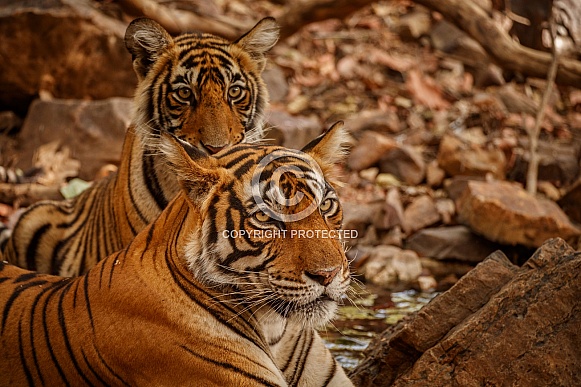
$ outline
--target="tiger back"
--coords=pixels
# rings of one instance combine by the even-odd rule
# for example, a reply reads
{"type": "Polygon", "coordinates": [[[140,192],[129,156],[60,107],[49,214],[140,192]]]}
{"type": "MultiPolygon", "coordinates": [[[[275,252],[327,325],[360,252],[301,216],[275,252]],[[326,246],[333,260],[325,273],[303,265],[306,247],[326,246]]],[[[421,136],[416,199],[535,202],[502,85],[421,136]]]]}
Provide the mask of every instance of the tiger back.
{"type": "Polygon", "coordinates": [[[278,40],[278,27],[273,18],[266,18],[233,43],[206,33],[189,33],[173,38],[158,24],[151,19],[141,18],[132,22],[126,30],[125,43],[132,56],[138,83],[134,99],[135,110],[132,124],[127,131],[122,150],[121,162],[117,173],[97,182],[78,197],[67,201],[43,201],[32,206],[23,213],[3,248],[3,258],[18,266],[45,273],[73,276],[84,273],[100,259],[126,246],[140,230],[156,218],[178,191],[176,179],[166,172],[166,165],[155,144],[161,132],[165,131],[209,154],[241,142],[251,142],[261,137],[264,110],[268,101],[268,94],[261,76],[266,61],[265,54],[278,40]]]}
{"type": "Polygon", "coordinates": [[[349,285],[350,273],[342,244],[334,237],[322,237],[339,231],[343,213],[333,186],[331,167],[341,156],[341,143],[346,137],[341,125],[337,125],[305,147],[305,153],[278,147],[238,145],[217,154],[215,159],[164,134],[162,147],[182,188],[180,193],[153,223],[143,230],[125,249],[106,258],[81,277],[65,278],[31,272],[0,262],[0,385],[75,385],[310,386],[347,386],[352,385],[315,330],[332,318],[349,285]],[[317,230],[317,236],[306,238],[300,234],[317,230]]]}

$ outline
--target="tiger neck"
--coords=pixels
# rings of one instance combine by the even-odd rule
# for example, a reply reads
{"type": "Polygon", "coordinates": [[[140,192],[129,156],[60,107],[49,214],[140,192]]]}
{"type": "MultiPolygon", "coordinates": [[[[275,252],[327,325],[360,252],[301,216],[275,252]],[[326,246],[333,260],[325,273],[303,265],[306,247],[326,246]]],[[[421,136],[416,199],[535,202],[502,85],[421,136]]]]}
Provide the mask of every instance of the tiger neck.
{"type": "Polygon", "coordinates": [[[157,218],[161,212],[180,190],[173,174],[168,173],[165,161],[159,153],[148,147],[142,135],[135,133],[140,130],[133,125],[128,128],[123,146],[122,159],[117,178],[117,193],[124,198],[132,198],[131,206],[125,205],[125,210],[138,231],[157,218]]]}

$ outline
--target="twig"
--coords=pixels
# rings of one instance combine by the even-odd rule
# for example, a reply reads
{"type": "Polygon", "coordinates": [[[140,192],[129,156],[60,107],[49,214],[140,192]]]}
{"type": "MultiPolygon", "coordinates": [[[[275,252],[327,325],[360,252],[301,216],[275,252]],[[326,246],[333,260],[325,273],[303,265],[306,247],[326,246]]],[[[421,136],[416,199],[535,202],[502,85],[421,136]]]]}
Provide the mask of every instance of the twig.
{"type": "Polygon", "coordinates": [[[529,137],[529,163],[527,173],[526,189],[530,194],[535,195],[537,191],[539,157],[538,152],[538,141],[540,133],[540,129],[544,118],[547,105],[552,92],[557,72],[559,59],[559,51],[556,47],[556,28],[553,17],[550,18],[550,27],[552,39],[552,58],[547,77],[547,84],[536,117],[535,124],[532,130],[527,130],[529,137]]]}

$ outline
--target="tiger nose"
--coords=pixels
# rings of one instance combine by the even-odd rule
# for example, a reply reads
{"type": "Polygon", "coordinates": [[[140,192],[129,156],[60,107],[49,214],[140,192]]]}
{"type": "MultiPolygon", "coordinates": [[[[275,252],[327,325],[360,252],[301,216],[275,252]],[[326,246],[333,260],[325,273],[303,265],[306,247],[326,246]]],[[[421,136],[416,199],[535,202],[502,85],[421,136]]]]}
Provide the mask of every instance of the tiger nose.
{"type": "Polygon", "coordinates": [[[226,148],[227,145],[219,146],[214,146],[203,144],[203,145],[211,154],[215,154],[222,150],[222,149],[226,148]]]}
{"type": "Polygon", "coordinates": [[[328,269],[309,272],[309,271],[305,272],[306,276],[324,286],[328,286],[338,274],[341,268],[337,267],[328,269]]]}

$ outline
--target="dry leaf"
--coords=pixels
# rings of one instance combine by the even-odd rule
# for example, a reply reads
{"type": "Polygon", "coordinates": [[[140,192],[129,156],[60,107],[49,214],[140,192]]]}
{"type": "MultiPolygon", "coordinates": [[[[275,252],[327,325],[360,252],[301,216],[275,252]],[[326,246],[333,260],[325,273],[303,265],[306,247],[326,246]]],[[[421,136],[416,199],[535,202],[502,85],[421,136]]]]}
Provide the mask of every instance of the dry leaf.
{"type": "Polygon", "coordinates": [[[61,149],[59,141],[54,141],[40,146],[36,151],[34,157],[34,165],[44,171],[44,175],[38,178],[38,182],[46,186],[63,184],[68,178],[77,176],[80,168],[80,161],[71,158],[69,148],[64,145],[61,149]]]}
{"type": "Polygon", "coordinates": [[[426,106],[432,109],[444,109],[449,107],[450,103],[443,98],[441,92],[440,88],[432,78],[420,73],[420,71],[416,69],[412,69],[407,73],[406,84],[407,88],[414,97],[417,102],[426,106]]]}

